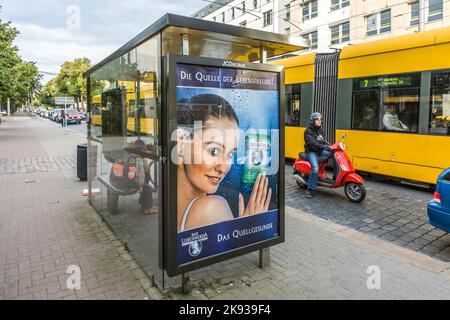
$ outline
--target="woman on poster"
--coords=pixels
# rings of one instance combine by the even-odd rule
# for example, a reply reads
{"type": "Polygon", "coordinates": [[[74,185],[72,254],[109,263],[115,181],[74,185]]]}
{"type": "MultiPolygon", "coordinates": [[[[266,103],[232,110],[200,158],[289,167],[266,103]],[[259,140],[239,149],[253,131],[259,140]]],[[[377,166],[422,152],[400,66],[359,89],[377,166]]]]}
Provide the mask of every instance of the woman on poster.
{"type": "MultiPolygon", "coordinates": [[[[178,170],[177,168],[178,188],[177,207],[178,231],[180,232],[233,219],[234,217],[226,199],[219,195],[214,195],[229,171],[237,149],[239,137],[239,121],[236,113],[230,103],[220,96],[213,94],[201,94],[193,97],[179,109],[177,116],[178,120],[177,142],[178,170]],[[201,122],[201,129],[193,125],[201,122]],[[230,132],[234,133],[230,139],[230,132]]],[[[262,172],[256,179],[247,206],[245,206],[243,195],[239,193],[239,217],[243,217],[266,212],[268,211],[272,193],[266,173],[262,172]]]]}

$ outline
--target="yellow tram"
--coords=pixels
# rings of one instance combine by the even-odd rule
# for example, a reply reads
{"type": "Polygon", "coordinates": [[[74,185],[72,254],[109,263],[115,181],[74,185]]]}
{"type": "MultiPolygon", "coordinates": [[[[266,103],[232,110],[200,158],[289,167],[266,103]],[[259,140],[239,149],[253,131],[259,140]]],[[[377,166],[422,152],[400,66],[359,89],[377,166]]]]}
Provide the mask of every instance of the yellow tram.
{"type": "MultiPolygon", "coordinates": [[[[156,98],[154,84],[152,83],[141,83],[139,90],[139,106],[136,102],[136,97],[135,82],[127,81],[119,81],[117,86],[125,88],[125,108],[127,116],[127,132],[132,135],[136,134],[138,123],[140,126],[140,135],[154,135],[156,114],[156,98]]],[[[102,108],[105,108],[102,104],[102,95],[96,95],[92,97],[91,107],[92,113],[92,120],[91,124],[94,126],[102,126],[102,108]]]]}
{"type": "MultiPolygon", "coordinates": [[[[450,165],[450,28],[439,29],[344,47],[340,54],[337,63],[338,68],[334,117],[325,118],[325,125],[332,125],[337,140],[346,132],[347,153],[354,164],[357,170],[397,178],[403,180],[434,184],[439,174],[450,165]]],[[[286,158],[296,158],[299,152],[303,150],[303,133],[309,122],[309,117],[314,108],[316,54],[312,53],[275,61],[272,63],[285,65],[286,71],[286,141],[285,154],[286,158]]],[[[323,92],[315,92],[316,94],[327,94],[323,92]]]]}

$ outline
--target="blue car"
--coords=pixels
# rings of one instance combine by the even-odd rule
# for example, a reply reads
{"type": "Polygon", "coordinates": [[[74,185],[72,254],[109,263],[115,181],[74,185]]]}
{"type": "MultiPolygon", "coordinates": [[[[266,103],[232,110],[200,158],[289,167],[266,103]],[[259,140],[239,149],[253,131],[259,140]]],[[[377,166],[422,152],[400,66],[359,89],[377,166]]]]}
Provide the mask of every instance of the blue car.
{"type": "Polygon", "coordinates": [[[434,195],[434,199],[428,203],[427,211],[429,218],[429,223],[434,226],[450,234],[450,167],[440,175],[436,184],[436,191],[434,195]]]}

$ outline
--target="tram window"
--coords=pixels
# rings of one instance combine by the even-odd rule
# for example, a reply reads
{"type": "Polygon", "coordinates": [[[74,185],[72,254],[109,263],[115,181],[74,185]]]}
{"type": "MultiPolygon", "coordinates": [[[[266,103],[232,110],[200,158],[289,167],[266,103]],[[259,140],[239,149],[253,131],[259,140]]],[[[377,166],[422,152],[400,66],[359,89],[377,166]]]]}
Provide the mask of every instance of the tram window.
{"type": "Polygon", "coordinates": [[[300,97],[301,85],[287,85],[286,88],[286,126],[300,126],[300,111],[301,101],[300,97]]]}
{"type": "Polygon", "coordinates": [[[390,131],[409,132],[414,133],[418,131],[420,99],[420,74],[404,74],[402,75],[395,75],[355,79],[354,81],[352,127],[354,129],[377,131],[390,131]]]}
{"type": "Polygon", "coordinates": [[[389,131],[418,132],[419,111],[420,101],[420,88],[415,89],[392,89],[383,91],[383,126],[382,130],[389,131]]]}
{"type": "Polygon", "coordinates": [[[354,94],[354,99],[353,103],[354,107],[353,114],[353,129],[370,130],[378,130],[379,124],[379,93],[375,91],[371,91],[369,92],[358,92],[354,94]]]}
{"type": "Polygon", "coordinates": [[[429,125],[430,133],[433,134],[450,135],[450,73],[437,73],[432,76],[431,97],[430,106],[429,125]]]}

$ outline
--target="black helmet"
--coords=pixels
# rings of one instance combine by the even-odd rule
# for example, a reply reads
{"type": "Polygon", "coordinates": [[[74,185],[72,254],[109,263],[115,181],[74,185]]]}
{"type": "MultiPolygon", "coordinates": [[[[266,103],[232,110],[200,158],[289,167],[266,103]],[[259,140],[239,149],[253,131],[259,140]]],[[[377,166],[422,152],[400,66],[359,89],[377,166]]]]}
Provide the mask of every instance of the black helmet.
{"type": "Polygon", "coordinates": [[[312,123],[313,122],[318,119],[322,119],[322,115],[318,112],[314,112],[314,114],[313,112],[310,119],[312,123]]]}

